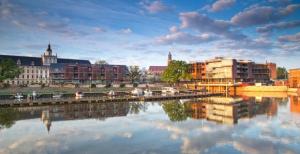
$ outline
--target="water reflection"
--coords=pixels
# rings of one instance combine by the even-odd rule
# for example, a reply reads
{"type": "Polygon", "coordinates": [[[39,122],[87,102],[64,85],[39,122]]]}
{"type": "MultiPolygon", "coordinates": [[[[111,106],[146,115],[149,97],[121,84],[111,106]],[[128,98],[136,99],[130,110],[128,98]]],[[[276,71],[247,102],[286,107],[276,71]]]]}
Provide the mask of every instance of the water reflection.
{"type": "Polygon", "coordinates": [[[210,98],[206,98],[198,100],[194,100],[183,103],[179,101],[171,101],[163,103],[163,108],[169,117],[171,121],[182,121],[188,118],[201,119],[206,119],[210,121],[214,121],[219,123],[223,123],[236,124],[240,118],[250,118],[256,115],[263,114],[270,116],[274,116],[277,114],[278,106],[278,102],[286,102],[287,100],[283,98],[264,98],[256,99],[253,97],[247,98],[241,99],[243,98],[218,97],[212,97],[210,98]]]}
{"type": "Polygon", "coordinates": [[[179,101],[173,100],[161,102],[102,103],[96,104],[74,104],[50,106],[9,108],[10,112],[5,113],[1,110],[0,115],[9,115],[13,114],[18,115],[4,122],[1,118],[0,125],[8,126],[0,130],[0,153],[100,153],[146,153],[265,153],[300,153],[300,128],[299,97],[282,98],[266,97],[249,97],[245,96],[232,98],[216,97],[194,100],[189,100],[179,101]]]}

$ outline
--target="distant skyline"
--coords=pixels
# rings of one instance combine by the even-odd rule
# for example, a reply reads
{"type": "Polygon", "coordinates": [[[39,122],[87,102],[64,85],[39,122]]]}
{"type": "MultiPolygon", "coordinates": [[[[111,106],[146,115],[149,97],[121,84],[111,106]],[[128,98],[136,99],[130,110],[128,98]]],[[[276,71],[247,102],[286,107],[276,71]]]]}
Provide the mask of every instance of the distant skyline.
{"type": "Polygon", "coordinates": [[[151,65],[167,65],[168,52],[171,51],[174,59],[189,61],[202,61],[219,56],[250,60],[263,63],[267,61],[275,62],[279,66],[290,68],[300,68],[300,0],[295,1],[289,0],[191,0],[187,1],[177,0],[159,0],[155,1],[145,0],[57,0],[0,0],[0,54],[32,56],[40,56],[46,49],[50,41],[53,51],[61,58],[86,59],[91,61],[104,60],[112,64],[138,65],[145,68],[151,65]]]}

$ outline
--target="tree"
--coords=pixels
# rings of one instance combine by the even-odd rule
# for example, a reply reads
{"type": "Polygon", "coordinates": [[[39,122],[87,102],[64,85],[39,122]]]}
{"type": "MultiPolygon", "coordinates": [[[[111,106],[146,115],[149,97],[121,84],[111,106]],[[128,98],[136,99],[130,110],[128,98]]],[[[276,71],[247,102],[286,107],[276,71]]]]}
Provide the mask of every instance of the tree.
{"type": "Polygon", "coordinates": [[[173,101],[168,101],[163,103],[162,106],[163,109],[168,116],[170,120],[174,122],[177,121],[183,121],[187,120],[188,117],[191,117],[191,105],[188,103],[181,103],[175,100],[171,100],[173,101]]]}
{"type": "Polygon", "coordinates": [[[104,60],[98,60],[94,63],[97,64],[109,64],[104,60]]]}
{"type": "Polygon", "coordinates": [[[281,67],[277,67],[277,79],[287,79],[288,73],[286,69],[287,68],[281,67]]]}
{"type": "Polygon", "coordinates": [[[129,79],[131,80],[131,84],[132,83],[139,81],[140,78],[142,73],[141,72],[138,66],[130,66],[129,69],[129,79]]]}
{"type": "Polygon", "coordinates": [[[3,59],[1,60],[0,61],[0,84],[3,83],[4,80],[9,79],[13,79],[18,76],[22,73],[22,69],[11,59],[3,59]]]}
{"type": "Polygon", "coordinates": [[[163,72],[162,76],[162,80],[169,83],[170,84],[178,83],[181,80],[189,80],[191,79],[191,75],[188,73],[189,67],[189,66],[186,62],[182,61],[178,61],[174,60],[172,61],[171,61],[165,71],[163,72]]]}
{"type": "Polygon", "coordinates": [[[4,109],[0,109],[0,129],[5,128],[10,128],[15,122],[19,116],[19,111],[18,113],[15,109],[7,108],[2,108],[4,109]]]}

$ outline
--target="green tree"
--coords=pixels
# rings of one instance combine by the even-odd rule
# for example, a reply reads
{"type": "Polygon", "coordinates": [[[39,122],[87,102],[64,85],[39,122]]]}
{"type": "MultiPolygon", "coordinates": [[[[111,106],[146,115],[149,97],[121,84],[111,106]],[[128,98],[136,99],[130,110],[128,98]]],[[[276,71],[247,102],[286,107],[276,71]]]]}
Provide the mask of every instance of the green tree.
{"type": "Polygon", "coordinates": [[[168,116],[171,121],[183,121],[187,119],[187,118],[191,116],[191,107],[189,103],[181,103],[176,100],[171,100],[173,101],[168,101],[162,104],[163,109],[168,116]]]}
{"type": "Polygon", "coordinates": [[[139,81],[142,74],[142,73],[138,66],[130,66],[129,69],[129,78],[131,81],[131,83],[138,82],[139,81]]]}
{"type": "Polygon", "coordinates": [[[1,109],[0,110],[0,129],[5,128],[9,128],[14,124],[17,119],[19,115],[19,114],[15,109],[7,108],[3,108],[1,109]]]}
{"type": "Polygon", "coordinates": [[[287,79],[288,76],[288,72],[287,72],[286,68],[282,67],[277,67],[277,79],[287,79]]]}
{"type": "Polygon", "coordinates": [[[189,72],[188,73],[189,67],[189,66],[186,62],[182,61],[178,61],[174,60],[170,62],[170,63],[166,69],[163,73],[162,76],[162,80],[169,83],[170,84],[179,83],[180,80],[190,80],[191,78],[191,76],[189,72]]]}
{"type": "Polygon", "coordinates": [[[3,59],[1,60],[0,61],[0,84],[2,84],[4,80],[9,79],[13,79],[18,76],[22,73],[22,69],[11,59],[3,59]]]}

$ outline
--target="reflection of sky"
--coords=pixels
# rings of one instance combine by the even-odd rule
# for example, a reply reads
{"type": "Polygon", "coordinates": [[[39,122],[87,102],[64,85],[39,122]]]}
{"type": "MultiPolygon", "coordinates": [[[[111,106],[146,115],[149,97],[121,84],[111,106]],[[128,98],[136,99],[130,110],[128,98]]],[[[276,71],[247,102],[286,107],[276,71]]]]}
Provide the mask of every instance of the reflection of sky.
{"type": "Polygon", "coordinates": [[[48,135],[45,127],[40,119],[36,119],[17,121],[15,125],[8,129],[4,129],[0,131],[0,153],[225,153],[249,153],[254,154],[262,153],[266,154],[271,153],[300,153],[300,133],[299,131],[300,115],[290,113],[288,106],[282,105],[278,107],[278,113],[276,117],[270,117],[266,115],[260,115],[256,116],[251,119],[239,119],[238,125],[226,125],[204,120],[189,119],[181,122],[171,122],[159,104],[155,103],[147,103],[147,109],[141,112],[137,115],[131,114],[126,117],[118,117],[108,118],[103,121],[94,119],[52,122],[51,130],[48,135]]]}

